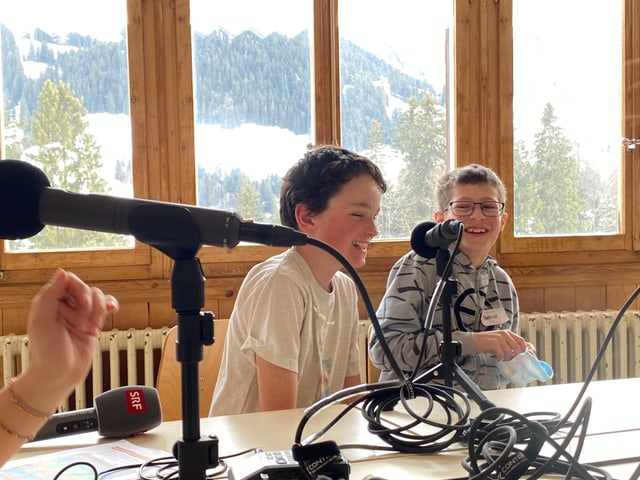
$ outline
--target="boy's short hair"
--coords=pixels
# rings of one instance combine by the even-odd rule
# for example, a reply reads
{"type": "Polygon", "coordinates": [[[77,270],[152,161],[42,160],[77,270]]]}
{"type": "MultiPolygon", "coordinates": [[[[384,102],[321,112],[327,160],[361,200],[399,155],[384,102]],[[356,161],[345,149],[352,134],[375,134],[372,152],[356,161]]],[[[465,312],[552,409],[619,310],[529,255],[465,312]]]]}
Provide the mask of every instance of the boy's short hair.
{"type": "Polygon", "coordinates": [[[440,211],[445,211],[451,199],[451,190],[458,185],[464,185],[489,184],[496,188],[498,195],[498,201],[504,203],[506,199],[506,190],[503,183],[494,171],[489,168],[479,164],[472,164],[460,167],[446,173],[440,177],[437,183],[435,192],[437,205],[440,211]]]}
{"type": "Polygon", "coordinates": [[[280,217],[282,225],[298,229],[295,217],[296,204],[304,203],[314,215],[325,210],[330,199],[337,194],[344,184],[361,175],[370,175],[378,185],[382,193],[386,191],[387,185],[379,168],[368,158],[344,148],[330,145],[315,148],[306,152],[298,162],[288,170],[283,179],[280,194],[280,217]]]}

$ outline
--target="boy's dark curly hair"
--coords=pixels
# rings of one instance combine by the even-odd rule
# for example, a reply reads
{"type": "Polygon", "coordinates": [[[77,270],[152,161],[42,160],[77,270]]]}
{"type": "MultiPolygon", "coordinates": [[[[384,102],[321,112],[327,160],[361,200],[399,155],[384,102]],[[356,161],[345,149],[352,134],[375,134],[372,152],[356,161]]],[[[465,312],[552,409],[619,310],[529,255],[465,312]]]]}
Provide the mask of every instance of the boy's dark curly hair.
{"type": "Polygon", "coordinates": [[[387,186],[380,170],[371,160],[347,149],[335,146],[321,146],[308,151],[304,155],[294,166],[290,168],[284,177],[280,193],[280,217],[282,225],[298,229],[295,217],[296,204],[305,203],[313,214],[318,214],[326,209],[330,198],[337,194],[344,184],[361,175],[370,175],[378,185],[382,193],[386,192],[387,186]]]}

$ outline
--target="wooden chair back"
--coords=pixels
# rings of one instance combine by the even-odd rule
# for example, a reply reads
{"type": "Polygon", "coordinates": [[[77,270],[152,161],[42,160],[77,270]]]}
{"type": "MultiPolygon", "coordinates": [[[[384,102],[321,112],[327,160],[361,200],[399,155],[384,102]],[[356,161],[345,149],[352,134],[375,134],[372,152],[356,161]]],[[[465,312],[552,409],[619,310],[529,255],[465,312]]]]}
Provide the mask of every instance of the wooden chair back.
{"type": "MultiPolygon", "coordinates": [[[[177,361],[175,344],[177,339],[177,325],[168,332],[163,345],[156,383],[162,409],[163,421],[181,420],[182,416],[181,364],[177,361]]],[[[228,325],[228,319],[214,319],[214,331],[215,341],[213,345],[203,347],[203,359],[198,363],[199,379],[199,402],[200,418],[208,416],[210,406],[222,359],[225,338],[228,325]]]]}
{"type": "Polygon", "coordinates": [[[368,349],[369,341],[373,333],[373,326],[369,325],[367,329],[366,341],[364,347],[364,351],[366,356],[367,366],[366,383],[377,383],[380,375],[380,370],[372,363],[368,354],[368,349]]]}

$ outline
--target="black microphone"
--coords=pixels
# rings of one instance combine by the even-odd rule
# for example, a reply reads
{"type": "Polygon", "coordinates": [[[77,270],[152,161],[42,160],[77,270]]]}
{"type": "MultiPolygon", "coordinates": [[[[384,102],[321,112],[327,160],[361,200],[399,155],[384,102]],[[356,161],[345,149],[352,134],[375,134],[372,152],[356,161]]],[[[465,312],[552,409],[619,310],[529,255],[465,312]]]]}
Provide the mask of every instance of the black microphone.
{"type": "Polygon", "coordinates": [[[95,397],[94,402],[94,408],[90,408],[54,414],[50,420],[38,431],[32,441],[36,441],[97,430],[99,435],[106,437],[127,437],[141,434],[159,425],[163,421],[159,396],[155,387],[132,385],[112,389],[95,397]]]}
{"type": "Polygon", "coordinates": [[[453,219],[449,219],[442,223],[426,222],[417,225],[413,230],[411,236],[411,246],[414,251],[421,256],[427,258],[435,258],[439,249],[447,249],[458,237],[464,225],[460,222],[453,219]]]}
{"type": "Polygon", "coordinates": [[[274,246],[306,245],[308,239],[307,235],[292,228],[278,225],[254,223],[233,212],[196,207],[191,205],[140,199],[133,199],[97,194],[80,194],[52,188],[45,174],[31,163],[17,160],[0,160],[0,238],[13,240],[27,238],[37,234],[46,225],[50,225],[134,236],[141,241],[157,247],[161,246],[199,248],[202,244],[214,246],[232,248],[242,241],[274,246]]]}

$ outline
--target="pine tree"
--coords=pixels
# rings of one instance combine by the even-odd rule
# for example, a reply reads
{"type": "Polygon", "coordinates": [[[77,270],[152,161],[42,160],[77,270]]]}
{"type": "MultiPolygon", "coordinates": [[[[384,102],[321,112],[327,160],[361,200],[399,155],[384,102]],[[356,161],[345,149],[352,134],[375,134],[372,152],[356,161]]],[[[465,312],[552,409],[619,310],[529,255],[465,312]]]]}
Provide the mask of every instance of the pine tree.
{"type": "Polygon", "coordinates": [[[532,172],[535,184],[534,194],[531,198],[533,209],[532,233],[537,234],[572,234],[579,233],[580,217],[583,210],[579,190],[580,167],[573,144],[566,136],[562,128],[557,125],[557,119],[552,105],[548,103],[545,107],[541,121],[541,131],[535,135],[532,172]]]}
{"type": "MultiPolygon", "coordinates": [[[[10,159],[21,159],[21,157],[24,147],[22,140],[22,130],[21,125],[18,124],[15,119],[11,118],[5,124],[4,138],[2,140],[4,148],[4,154],[3,158],[10,159]]],[[[6,113],[5,116],[9,117],[6,113]]]]}
{"type": "Polygon", "coordinates": [[[602,234],[618,233],[620,229],[618,222],[618,207],[616,203],[619,171],[617,169],[607,178],[603,178],[593,167],[587,166],[581,169],[578,186],[579,194],[583,207],[580,217],[579,233],[602,234]]]}
{"type": "Polygon", "coordinates": [[[257,221],[260,222],[264,220],[264,210],[258,188],[256,184],[250,180],[247,176],[243,176],[240,181],[239,190],[236,197],[236,207],[237,211],[244,219],[257,221]]]}
{"type": "Polygon", "coordinates": [[[445,172],[447,154],[446,117],[444,109],[433,95],[427,93],[420,100],[412,96],[408,102],[408,109],[400,113],[394,127],[394,146],[404,154],[404,164],[399,174],[397,195],[390,199],[397,208],[393,223],[395,236],[406,237],[415,226],[416,219],[430,220],[437,207],[434,198],[434,187],[438,178],[445,172]]]}
{"type": "Polygon", "coordinates": [[[382,172],[387,184],[387,190],[381,203],[380,211],[376,220],[376,225],[378,229],[378,238],[394,238],[395,234],[394,227],[395,209],[393,206],[393,200],[396,188],[392,172],[397,165],[391,164],[402,161],[402,154],[389,145],[388,135],[385,133],[383,125],[378,120],[371,120],[368,133],[366,150],[363,152],[369,159],[375,163],[382,172]]]}
{"type": "MultiPolygon", "coordinates": [[[[52,187],[79,193],[108,193],[108,183],[100,176],[101,162],[100,150],[88,128],[88,123],[85,118],[87,113],[80,99],[76,98],[70,87],[62,82],[55,84],[47,79],[38,98],[37,108],[33,115],[31,127],[31,147],[24,152],[26,160],[38,165],[46,175],[52,187]]],[[[36,236],[19,242],[18,249],[61,249],[124,246],[129,243],[129,239],[119,235],[48,226],[36,236]]]]}
{"type": "Polygon", "coordinates": [[[537,201],[534,190],[535,184],[533,177],[532,169],[533,169],[529,154],[522,140],[518,140],[514,142],[514,194],[513,216],[516,236],[524,236],[533,234],[532,226],[535,216],[535,212],[537,201]]]}

